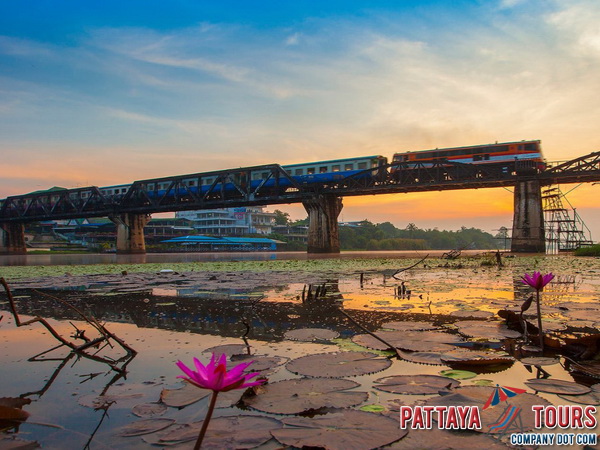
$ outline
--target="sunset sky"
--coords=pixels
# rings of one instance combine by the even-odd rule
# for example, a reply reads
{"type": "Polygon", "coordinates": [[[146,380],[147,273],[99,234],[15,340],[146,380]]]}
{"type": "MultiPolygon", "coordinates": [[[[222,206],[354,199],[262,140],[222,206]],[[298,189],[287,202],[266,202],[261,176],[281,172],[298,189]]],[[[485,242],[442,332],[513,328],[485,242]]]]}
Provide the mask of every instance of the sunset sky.
{"type": "MultiPolygon", "coordinates": [[[[271,163],[285,164],[376,154],[392,157],[393,152],[540,138],[545,156],[549,161],[567,160],[600,150],[600,8],[599,0],[407,1],[194,1],[0,0],[0,198],[55,186],[69,187],[128,183],[140,179],[271,163]]],[[[512,224],[512,193],[504,189],[345,198],[341,220],[389,221],[402,228],[411,222],[422,228],[456,229],[463,225],[493,231],[512,224]]],[[[575,188],[567,197],[599,240],[600,234],[599,184],[575,188]]],[[[289,211],[293,219],[306,217],[302,207],[270,207],[289,211]]],[[[560,186],[565,193],[576,185],[560,186]]]]}

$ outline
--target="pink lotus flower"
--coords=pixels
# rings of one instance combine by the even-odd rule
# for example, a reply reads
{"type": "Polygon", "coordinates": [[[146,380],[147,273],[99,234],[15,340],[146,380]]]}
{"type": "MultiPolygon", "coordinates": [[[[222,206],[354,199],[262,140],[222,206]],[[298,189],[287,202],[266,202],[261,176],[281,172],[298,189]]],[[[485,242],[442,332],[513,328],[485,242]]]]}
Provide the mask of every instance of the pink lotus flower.
{"type": "Polygon", "coordinates": [[[263,384],[266,380],[249,381],[260,374],[257,372],[246,374],[242,373],[252,362],[239,364],[227,371],[226,361],[226,357],[223,353],[217,363],[214,352],[210,361],[205,367],[197,358],[194,358],[194,363],[197,371],[188,368],[183,362],[179,361],[175,364],[188,376],[178,376],[178,378],[182,378],[200,388],[212,390],[214,392],[224,392],[236,389],[240,389],[263,384]]]}
{"type": "Polygon", "coordinates": [[[538,292],[542,290],[555,276],[551,273],[545,274],[547,275],[542,275],[539,271],[535,271],[532,276],[526,273],[522,279],[522,282],[530,286],[538,291],[538,292]]]}

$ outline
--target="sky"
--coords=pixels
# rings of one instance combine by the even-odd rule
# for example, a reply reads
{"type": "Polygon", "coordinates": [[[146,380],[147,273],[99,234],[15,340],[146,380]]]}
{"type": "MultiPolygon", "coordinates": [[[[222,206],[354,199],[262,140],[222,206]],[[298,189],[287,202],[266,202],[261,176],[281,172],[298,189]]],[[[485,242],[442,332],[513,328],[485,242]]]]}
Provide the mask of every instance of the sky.
{"type": "MultiPolygon", "coordinates": [[[[390,156],[401,151],[539,139],[548,161],[563,161],[600,150],[600,4],[597,0],[361,1],[290,1],[110,0],[0,0],[0,198],[52,187],[107,186],[142,179],[272,163],[286,164],[370,155],[390,156]]],[[[368,219],[375,223],[390,222],[402,229],[410,222],[422,228],[457,229],[463,226],[480,228],[490,232],[512,224],[513,194],[506,188],[345,198],[340,219],[347,221],[368,219]]],[[[596,200],[600,185],[559,186],[598,240],[600,236],[600,206],[596,200]]],[[[301,205],[271,206],[289,213],[294,220],[307,217],[301,205]]]]}

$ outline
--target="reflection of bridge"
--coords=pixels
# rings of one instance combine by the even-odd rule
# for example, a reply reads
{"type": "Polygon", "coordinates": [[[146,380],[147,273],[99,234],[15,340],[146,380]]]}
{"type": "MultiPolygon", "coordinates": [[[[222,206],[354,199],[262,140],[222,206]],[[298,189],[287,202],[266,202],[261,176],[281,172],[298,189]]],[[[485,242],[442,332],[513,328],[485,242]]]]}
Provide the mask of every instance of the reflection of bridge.
{"type": "MultiPolygon", "coordinates": [[[[132,323],[141,328],[155,328],[240,338],[248,331],[247,338],[273,341],[282,340],[285,332],[293,329],[322,327],[338,331],[341,337],[353,336],[357,331],[338,310],[340,304],[335,300],[321,300],[309,303],[267,302],[189,298],[156,297],[144,293],[97,297],[77,295],[77,307],[100,321],[132,323]],[[249,324],[249,331],[244,323],[249,324]]],[[[19,315],[34,315],[61,320],[80,320],[81,316],[74,311],[35,293],[28,292],[31,296],[24,300],[15,299],[19,315]]],[[[369,329],[376,329],[385,321],[404,320],[412,314],[361,310],[362,311],[348,311],[369,329]]],[[[69,293],[58,293],[59,298],[64,298],[69,293]]]]}
{"type": "Polygon", "coordinates": [[[143,228],[152,213],[172,211],[302,202],[309,214],[309,252],[339,252],[337,218],[342,208],[342,197],[364,195],[500,187],[515,187],[515,202],[512,241],[512,251],[544,252],[545,246],[544,227],[540,187],[546,185],[600,181],[600,151],[555,166],[539,173],[529,170],[520,170],[518,161],[496,165],[451,163],[446,161],[433,163],[398,163],[348,176],[341,174],[334,180],[319,183],[301,184],[279,165],[268,165],[139,181],[128,186],[127,191],[119,196],[105,196],[98,187],[92,187],[42,192],[10,197],[1,202],[0,225],[3,231],[0,243],[0,251],[7,253],[25,253],[24,224],[33,221],[106,216],[110,217],[118,226],[117,250],[124,253],[141,253],[145,251],[143,228]],[[209,177],[213,182],[209,189],[200,193],[190,188],[190,180],[198,187],[209,177]],[[148,187],[159,183],[167,187],[160,196],[148,187]],[[248,182],[258,170],[264,178],[258,183],[248,182]]]}

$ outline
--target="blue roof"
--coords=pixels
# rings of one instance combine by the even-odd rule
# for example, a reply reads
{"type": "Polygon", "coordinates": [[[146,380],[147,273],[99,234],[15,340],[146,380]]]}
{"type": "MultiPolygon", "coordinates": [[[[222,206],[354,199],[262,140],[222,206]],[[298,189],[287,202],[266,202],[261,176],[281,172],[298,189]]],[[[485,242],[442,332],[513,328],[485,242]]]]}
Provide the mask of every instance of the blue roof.
{"type": "Polygon", "coordinates": [[[168,243],[182,243],[186,242],[191,243],[216,243],[221,241],[221,239],[207,236],[199,235],[194,235],[192,236],[183,236],[163,241],[161,242],[168,243]]]}
{"type": "Polygon", "coordinates": [[[271,244],[276,242],[274,240],[266,238],[240,238],[228,237],[224,237],[223,240],[228,241],[234,243],[267,243],[271,244]]]}

